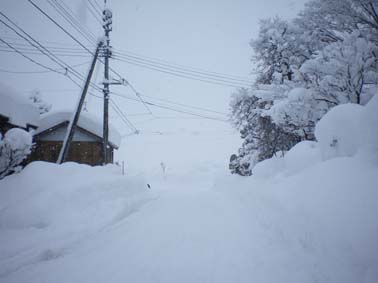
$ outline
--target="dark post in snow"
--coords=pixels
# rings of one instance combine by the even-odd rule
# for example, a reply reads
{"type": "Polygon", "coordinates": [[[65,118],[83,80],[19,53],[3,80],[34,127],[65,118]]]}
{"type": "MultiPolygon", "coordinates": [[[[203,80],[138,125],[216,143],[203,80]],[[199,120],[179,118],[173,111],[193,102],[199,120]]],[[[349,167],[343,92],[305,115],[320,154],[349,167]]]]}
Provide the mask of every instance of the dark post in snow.
{"type": "Polygon", "coordinates": [[[85,98],[90,82],[94,69],[99,53],[99,51],[103,44],[102,42],[99,42],[94,55],[88,74],[79,100],[72,118],[71,119],[68,126],[66,135],[61,149],[59,155],[57,162],[59,164],[63,163],[65,160],[67,156],[70,144],[72,140],[74,134],[75,128],[79,118],[81,110],[83,106],[85,98]]]}
{"type": "MultiPolygon", "coordinates": [[[[109,86],[110,85],[109,78],[109,59],[111,55],[109,34],[112,29],[112,13],[109,9],[105,7],[103,11],[103,26],[105,34],[105,44],[102,56],[104,57],[104,75],[103,88],[104,100],[103,123],[103,165],[107,164],[109,159],[108,156],[108,143],[109,129],[108,125],[109,121],[109,91],[110,93],[109,86]]],[[[105,0],[105,5],[107,1],[105,0]]]]}

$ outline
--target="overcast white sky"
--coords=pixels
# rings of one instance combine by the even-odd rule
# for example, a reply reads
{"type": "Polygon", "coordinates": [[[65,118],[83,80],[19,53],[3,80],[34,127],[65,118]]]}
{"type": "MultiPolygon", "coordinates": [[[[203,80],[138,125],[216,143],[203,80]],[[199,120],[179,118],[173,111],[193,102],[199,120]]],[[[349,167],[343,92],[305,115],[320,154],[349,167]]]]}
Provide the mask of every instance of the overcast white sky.
{"type": "MultiPolygon", "coordinates": [[[[259,19],[278,15],[285,18],[293,17],[303,6],[305,0],[182,0],[162,0],[158,1],[144,0],[108,0],[109,6],[113,11],[114,15],[111,38],[115,50],[128,51],[178,64],[224,73],[249,77],[253,67],[250,61],[251,55],[250,40],[257,35],[259,19]]],[[[230,94],[234,88],[213,85],[160,73],[112,60],[111,65],[135,86],[140,93],[221,111],[227,111],[230,94]]],[[[1,73],[0,81],[12,86],[17,90],[24,92],[36,88],[41,90],[45,98],[54,103],[54,108],[70,107],[78,94],[79,89],[63,76],[55,73],[35,74],[15,74],[1,73]]],[[[1,10],[42,43],[62,46],[75,47],[75,43],[43,16],[26,0],[1,0],[1,10]]],[[[65,2],[82,22],[95,34],[101,34],[101,26],[87,10],[88,2],[83,0],[66,0],[65,2]]],[[[0,51],[1,69],[16,71],[43,70],[19,55],[0,51]]],[[[51,7],[46,0],[33,0],[83,42],[89,43],[74,31],[51,7]]],[[[146,111],[137,103],[115,98],[125,112],[131,115],[146,111]]],[[[9,41],[22,43],[13,32],[0,24],[1,36],[9,41]]],[[[90,57],[61,57],[69,64],[76,64],[89,61],[90,57]]],[[[101,106],[93,97],[89,99],[90,111],[100,114],[101,106]]],[[[30,55],[52,68],[60,67],[42,56],[30,55]]],[[[112,86],[112,90],[132,96],[130,89],[122,86],[112,86]]],[[[172,116],[183,116],[183,115],[151,108],[157,115],[172,116]]],[[[129,116],[137,123],[150,117],[129,116]]],[[[95,74],[95,79],[100,80],[102,76],[102,65],[95,74]]],[[[85,74],[86,66],[77,69],[85,74]]],[[[117,117],[112,115],[113,122],[117,123],[117,117]]],[[[160,119],[159,123],[164,126],[165,121],[160,119]]]]}

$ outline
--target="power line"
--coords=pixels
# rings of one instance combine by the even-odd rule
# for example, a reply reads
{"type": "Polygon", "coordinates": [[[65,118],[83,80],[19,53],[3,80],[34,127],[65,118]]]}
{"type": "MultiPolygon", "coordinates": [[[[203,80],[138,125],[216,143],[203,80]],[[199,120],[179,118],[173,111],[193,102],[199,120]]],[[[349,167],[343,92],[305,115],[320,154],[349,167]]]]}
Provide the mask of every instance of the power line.
{"type": "Polygon", "coordinates": [[[50,16],[36,4],[31,0],[28,0],[33,6],[45,16],[57,26],[72,39],[82,47],[88,52],[92,55],[94,55],[92,51],[91,51],[84,45],[78,40],[69,32],[61,25],[50,16]]]}
{"type": "Polygon", "coordinates": [[[102,26],[102,22],[101,21],[96,14],[97,12],[100,16],[101,19],[101,14],[102,14],[101,10],[97,10],[97,9],[94,5],[90,0],[89,0],[86,2],[90,5],[88,6],[87,6],[89,11],[92,15],[96,21],[98,21],[102,26]]]}
{"type": "Polygon", "coordinates": [[[190,115],[200,117],[206,119],[219,121],[223,122],[227,122],[229,121],[225,120],[213,117],[206,116],[198,114],[197,114],[190,112],[177,109],[170,107],[165,106],[156,104],[155,103],[147,102],[150,105],[155,107],[164,109],[169,110],[176,112],[190,115]]]}
{"type": "Polygon", "coordinates": [[[120,52],[114,52],[115,55],[121,58],[130,60],[146,64],[150,64],[156,66],[165,67],[169,69],[177,70],[185,72],[189,74],[192,73],[194,74],[207,76],[225,80],[234,81],[240,83],[252,84],[250,80],[249,80],[233,77],[232,75],[228,75],[216,73],[208,71],[199,71],[189,67],[179,67],[175,65],[177,64],[172,64],[162,63],[156,60],[147,59],[144,57],[132,55],[125,54],[120,52]]]}
{"type": "Polygon", "coordinates": [[[14,51],[22,56],[33,63],[37,65],[50,71],[55,72],[61,74],[63,74],[43,64],[36,61],[15,48],[11,45],[1,38],[0,37],[0,41],[4,43],[10,48],[14,50],[14,51]]]}
{"type": "MultiPolygon", "coordinates": [[[[81,80],[83,80],[83,76],[79,73],[69,65],[62,60],[45,47],[38,41],[29,34],[3,13],[0,10],[0,14],[21,31],[24,34],[21,34],[16,30],[12,27],[0,19],[0,21],[19,36],[25,40],[31,45],[41,52],[41,53],[45,55],[60,66],[66,69],[65,75],[69,74],[68,73],[67,70],[71,71],[73,75],[81,80]]],[[[92,82],[91,85],[93,86],[92,82]]]]}
{"type": "MultiPolygon", "coordinates": [[[[51,21],[67,34],[67,35],[77,43],[91,54],[94,54],[78,40],[63,27],[45,12],[37,5],[31,0],[27,0],[36,8],[51,21]]],[[[144,101],[144,103],[145,103],[152,106],[182,113],[199,117],[226,122],[225,120],[219,119],[212,117],[205,116],[189,112],[190,111],[185,111],[166,106],[144,101]]],[[[111,71],[117,75],[122,79],[123,79],[121,75],[117,72],[115,70],[111,69],[111,71]]],[[[139,102],[141,102],[141,101],[137,99],[133,99],[139,102]]],[[[213,83],[215,82],[208,81],[207,82],[213,83]]],[[[196,80],[202,80],[200,79],[196,78],[198,79],[196,80]]]]}
{"type": "Polygon", "coordinates": [[[142,96],[157,100],[165,102],[176,105],[188,108],[190,108],[207,112],[210,112],[223,115],[227,115],[226,113],[214,110],[213,110],[206,108],[195,106],[190,105],[181,103],[166,99],[159,98],[147,95],[142,95],[142,96]]]}
{"type": "MultiPolygon", "coordinates": [[[[213,77],[217,79],[223,79],[231,81],[234,81],[238,83],[244,83],[250,86],[251,82],[247,77],[244,77],[237,75],[226,74],[217,72],[209,71],[193,67],[178,64],[147,56],[139,55],[135,53],[128,51],[117,51],[113,52],[117,57],[129,59],[138,62],[147,64],[152,64],[158,67],[164,67],[181,71],[192,73],[196,75],[202,75],[210,77],[213,77]]],[[[55,49],[60,51],[64,51],[79,52],[81,49],[70,47],[72,48],[66,47],[62,47],[60,42],[58,46],[51,46],[52,49],[55,49]]]]}
{"type": "MultiPolygon", "coordinates": [[[[146,101],[144,102],[150,106],[163,109],[170,110],[176,112],[185,114],[211,120],[215,120],[225,122],[229,122],[226,120],[214,117],[207,116],[196,113],[190,112],[185,110],[179,109],[164,105],[150,102],[145,100],[146,101]]],[[[141,103],[138,99],[128,97],[124,95],[119,93],[111,92],[111,94],[113,94],[122,98],[129,100],[135,101],[141,103]]]]}
{"type": "MultiPolygon", "coordinates": [[[[54,43],[57,45],[51,45],[51,42],[46,42],[41,41],[41,43],[45,43],[45,47],[46,46],[51,49],[56,50],[63,51],[80,52],[87,53],[87,52],[77,47],[65,47],[61,45],[66,45],[63,43],[54,43]]],[[[21,42],[12,42],[12,44],[22,47],[29,47],[29,45],[21,42]]],[[[4,36],[2,37],[8,39],[13,40],[20,41],[23,39],[16,38],[14,37],[4,36]]],[[[65,46],[69,46],[71,45],[67,45],[65,46]]]]}
{"type": "MultiPolygon", "coordinates": [[[[37,5],[31,0],[27,0],[36,8],[51,21],[56,25],[62,30],[72,39],[91,54],[93,55],[93,53],[87,48],[78,40],[70,33],[56,21],[45,12],[37,5]]],[[[124,80],[120,74],[107,66],[106,62],[105,61],[105,66],[109,68],[112,72],[118,75],[122,80],[123,81],[124,80]]],[[[106,163],[106,143],[107,145],[106,139],[106,135],[104,135],[105,140],[104,143],[105,147],[104,152],[105,156],[104,159],[106,163]]],[[[121,112],[119,113],[122,113],[120,109],[117,110],[121,112]]],[[[105,129],[106,129],[104,125],[104,131],[105,133],[105,129]]],[[[125,119],[127,120],[128,119],[124,116],[125,119]]],[[[104,122],[104,124],[105,126],[106,122],[104,122]]],[[[117,108],[117,105],[114,106],[117,108]]],[[[106,48],[106,52],[108,52],[107,50],[106,48]]],[[[151,113],[152,114],[153,113],[149,110],[151,113]]],[[[108,57],[104,58],[107,59],[107,58],[108,57]]],[[[106,79],[108,79],[107,76],[106,79]]],[[[141,100],[142,102],[144,101],[142,100],[141,100]]]]}
{"type": "Polygon", "coordinates": [[[103,8],[101,8],[99,4],[98,4],[96,0],[93,0],[93,2],[89,0],[88,1],[88,3],[93,7],[94,11],[95,11],[101,15],[102,15],[102,12],[103,8]]]}
{"type": "MultiPolygon", "coordinates": [[[[87,25],[83,24],[81,24],[79,19],[77,18],[77,14],[73,12],[71,8],[63,1],[61,1],[61,6],[65,6],[63,7],[62,7],[71,17],[74,21],[79,29],[80,29],[86,34],[91,36],[94,42],[96,42],[96,37],[89,27],[87,25]],[[63,8],[65,7],[66,9],[63,8]]],[[[101,20],[97,19],[96,17],[96,19],[100,24],[101,27],[102,25],[102,24],[101,20]]],[[[52,0],[55,1],[57,4],[57,0],[52,0]]],[[[99,18],[101,19],[101,17],[99,18]]]]}
{"type": "Polygon", "coordinates": [[[56,61],[57,57],[55,56],[47,49],[40,43],[24,30],[8,17],[3,13],[0,10],[0,14],[5,18],[12,24],[20,30],[23,34],[20,34],[17,30],[6,23],[2,20],[0,18],[0,22],[2,23],[14,32],[20,37],[22,38],[44,55],[48,56],[51,60],[57,63],[61,66],[63,66],[58,62],[56,61]],[[55,58],[51,58],[53,57],[49,55],[51,54],[55,58]]]}
{"type": "Polygon", "coordinates": [[[100,4],[96,1],[98,0],[93,0],[94,3],[99,10],[100,11],[104,10],[102,9],[104,8],[101,8],[100,4]]]}
{"type": "MultiPolygon", "coordinates": [[[[150,105],[154,107],[160,108],[173,111],[190,115],[200,117],[206,119],[215,120],[224,122],[228,122],[225,120],[206,116],[174,108],[145,101],[142,103],[150,105]]],[[[135,129],[135,131],[138,131],[136,127],[132,124],[130,120],[128,120],[126,116],[123,114],[121,109],[116,105],[112,99],[111,100],[114,106],[117,110],[115,111],[118,112],[123,118],[123,120],[127,121],[131,128],[135,129]]],[[[67,74],[66,73],[67,78],[69,78],[73,83],[79,87],[81,87],[82,86],[75,81],[67,74]]],[[[140,100],[136,99],[129,98],[125,96],[111,92],[126,99],[128,99],[136,101],[141,102],[140,100]]],[[[37,64],[46,68],[48,68],[48,67],[41,64],[31,59],[32,61],[33,62],[37,64]]],[[[89,94],[91,95],[100,98],[102,97],[98,96],[97,96],[92,93],[89,94]]],[[[6,42],[0,38],[0,41],[6,42]]],[[[54,72],[56,70],[50,69],[54,72]]]]}
{"type": "MultiPolygon", "coordinates": [[[[95,54],[91,51],[83,44],[77,39],[61,25],[50,16],[44,11],[36,4],[31,0],[28,0],[33,6],[51,21],[57,26],[72,39],[82,47],[89,53],[93,56],[95,54]]],[[[112,68],[109,67],[109,69],[121,79],[123,79],[123,77],[116,71],[112,68]]],[[[100,60],[98,61],[103,64],[105,63],[100,60]]]]}
{"type": "Polygon", "coordinates": [[[93,36],[94,35],[88,34],[89,33],[83,31],[77,24],[76,20],[72,15],[72,13],[67,12],[67,11],[59,2],[55,1],[47,0],[47,1],[53,9],[59,13],[71,26],[85,38],[88,42],[93,43],[95,40],[93,36]]]}
{"type": "Polygon", "coordinates": [[[113,109],[120,114],[120,115],[123,119],[125,123],[129,125],[130,128],[136,132],[140,132],[138,130],[133,124],[127,117],[123,112],[119,106],[115,103],[113,99],[110,99],[111,104],[114,108],[113,109]]]}
{"type": "MultiPolygon", "coordinates": [[[[56,52],[55,54],[62,57],[78,57],[76,58],[91,57],[87,54],[76,54],[64,53],[56,52]]],[[[18,49],[21,51],[26,54],[33,55],[45,55],[45,54],[35,51],[29,51],[22,49],[18,49]]],[[[8,49],[0,49],[0,52],[10,53],[14,53],[14,50],[8,49]]]]}
{"type": "MultiPolygon", "coordinates": [[[[152,113],[152,112],[148,106],[147,103],[145,103],[141,97],[141,96],[136,90],[133,86],[134,85],[129,84],[129,85],[133,91],[137,96],[139,100],[143,103],[151,115],[152,113]]],[[[28,40],[28,42],[32,44],[34,47],[35,45],[28,40]]],[[[26,32],[21,29],[25,34],[26,32]]],[[[24,36],[23,38],[27,40],[24,36]]],[[[81,77],[78,79],[82,79],[81,77]]],[[[169,108],[167,107],[165,106],[165,108],[169,108]]],[[[21,27],[16,26],[19,28],[21,27]]],[[[19,32],[18,34],[20,35],[19,32]]],[[[33,38],[32,39],[35,41],[33,38]]],[[[162,107],[161,104],[160,106],[162,107]]]]}
{"type": "MultiPolygon", "coordinates": [[[[0,38],[0,41],[7,45],[10,48],[21,55],[26,58],[30,61],[50,71],[56,72],[60,74],[64,74],[59,72],[55,69],[53,69],[40,63],[33,59],[27,56],[20,51],[4,40],[0,38]]],[[[116,104],[114,104],[116,111],[126,123],[127,124],[137,132],[138,131],[134,125],[127,118],[119,108],[116,104]]],[[[43,54],[47,56],[51,59],[51,56],[47,54],[37,46],[33,43],[30,40],[19,33],[14,29],[1,20],[0,19],[1,22],[10,28],[20,36],[43,53],[43,54]]],[[[68,73],[67,74],[67,67],[61,68],[65,70],[66,70],[65,76],[69,79],[76,85],[81,88],[81,85],[74,80],[74,79],[70,77],[68,73]]],[[[19,29],[34,41],[38,43],[38,42],[18,26],[16,25],[19,29]]],[[[14,24],[9,18],[2,13],[0,12],[3,16],[7,18],[10,22],[14,24]]],[[[82,80],[82,78],[76,74],[76,77],[82,80]]],[[[99,97],[91,93],[89,94],[96,97],[99,97]]],[[[48,51],[48,50],[41,45],[39,44],[43,48],[48,51]]],[[[49,53],[53,55],[50,51],[49,53]]],[[[53,60],[56,62],[55,58],[53,60]]],[[[73,69],[70,67],[69,65],[70,69],[73,69]]]]}
{"type": "MultiPolygon", "coordinates": [[[[16,71],[12,70],[0,69],[0,72],[6,73],[19,74],[35,74],[48,73],[53,72],[49,70],[39,71],[16,71]]],[[[87,64],[89,63],[87,62],[83,62],[85,63],[82,63],[70,66],[72,67],[72,68],[80,66],[87,64]]],[[[54,71],[64,71],[68,69],[66,68],[57,68],[59,69],[54,69],[54,71]]]]}
{"type": "MultiPolygon", "coordinates": [[[[66,55],[79,55],[84,56],[89,54],[86,51],[82,50],[73,50],[60,48],[52,47],[46,47],[55,52],[60,53],[66,55]]],[[[35,52],[35,50],[34,48],[30,48],[30,44],[28,45],[24,44],[16,43],[11,42],[11,44],[19,49],[24,51],[27,52],[31,52],[31,53],[35,52]]],[[[4,51],[6,51],[5,46],[0,46],[1,49],[2,47],[4,51]]]]}
{"type": "MultiPolygon", "coordinates": [[[[81,24],[77,17],[78,16],[76,12],[75,14],[70,7],[63,1],[61,1],[61,3],[65,8],[66,6],[66,10],[68,10],[69,14],[72,15],[72,18],[77,21],[76,22],[79,28],[83,29],[84,28],[86,29],[89,34],[91,34],[94,39],[96,39],[96,36],[92,33],[91,29],[86,25],[83,23],[81,28],[81,24]]],[[[102,25],[102,23],[100,20],[100,25],[102,25]]],[[[52,0],[56,2],[58,1],[56,0],[52,0]]]]}
{"type": "Polygon", "coordinates": [[[239,88],[242,87],[246,87],[246,85],[237,84],[229,82],[219,80],[211,79],[204,77],[197,76],[185,74],[184,72],[179,72],[168,70],[163,69],[156,67],[151,66],[144,64],[138,63],[128,60],[116,58],[116,60],[140,67],[147,69],[152,70],[171,75],[183,78],[199,81],[208,83],[218,85],[233,87],[239,88]]]}
{"type": "Polygon", "coordinates": [[[147,104],[146,102],[145,104],[145,102],[141,96],[141,95],[136,89],[130,82],[126,81],[126,85],[130,87],[130,88],[134,93],[136,96],[144,106],[149,113],[149,114],[153,116],[153,114],[151,110],[147,104]]]}
{"type": "MultiPolygon", "coordinates": [[[[225,116],[229,115],[226,113],[211,109],[203,107],[196,106],[182,103],[175,101],[162,98],[148,95],[144,94],[138,94],[142,97],[146,97],[151,99],[160,101],[165,102],[169,104],[175,105],[186,108],[189,108],[202,111],[204,112],[208,112],[217,114],[225,116]]],[[[66,90],[58,89],[45,89],[47,90],[42,89],[41,91],[50,92],[60,92],[64,91],[65,92],[69,92],[76,91],[76,89],[64,89],[66,90]]],[[[127,116],[136,116],[147,115],[151,115],[149,112],[148,113],[144,113],[130,114],[127,116]]],[[[112,92],[112,94],[113,94],[124,97],[124,95],[112,92]]],[[[133,99],[133,100],[138,102],[138,99],[133,99]]],[[[156,118],[160,118],[159,117],[155,115],[156,118]]]]}
{"type": "MultiPolygon", "coordinates": [[[[32,46],[38,50],[45,55],[46,55],[51,59],[51,58],[45,51],[40,48],[42,45],[40,44],[33,38],[16,24],[8,17],[3,13],[0,10],[0,15],[1,15],[5,18],[12,24],[17,27],[20,31],[26,35],[27,36],[25,36],[17,31],[17,30],[5,22],[1,19],[0,20],[1,23],[10,29],[26,41],[32,46]]],[[[21,51],[13,47],[4,41],[3,41],[7,46],[12,48],[12,49],[18,53],[21,51]]],[[[55,63],[57,61],[54,59],[52,59],[55,63]]]]}
{"type": "MultiPolygon", "coordinates": [[[[195,80],[203,81],[211,83],[230,86],[235,87],[244,87],[248,86],[247,84],[243,85],[238,82],[229,81],[221,79],[205,76],[194,74],[184,71],[171,70],[171,69],[165,67],[161,68],[162,67],[149,64],[142,63],[137,61],[119,60],[127,63],[149,69],[177,76],[195,80]]],[[[56,55],[62,56],[75,57],[80,57],[87,56],[87,53],[85,51],[75,50],[60,51],[65,49],[52,48],[56,55]]],[[[33,49],[23,47],[18,49],[21,50],[26,54],[41,55],[41,54],[33,49]]],[[[0,49],[0,52],[12,52],[12,50],[0,49]]]]}
{"type": "MultiPolygon", "coordinates": [[[[53,44],[57,46],[55,47],[61,47],[63,45],[67,46],[67,48],[78,49],[76,45],[72,44],[68,44],[64,42],[60,42],[56,41],[44,40],[46,41],[40,41],[46,45],[53,44]]],[[[23,41],[17,37],[6,35],[5,35],[2,37],[10,40],[23,41]]]]}
{"type": "MultiPolygon", "coordinates": [[[[184,71],[176,70],[156,65],[147,64],[142,62],[131,60],[132,61],[124,60],[118,60],[131,64],[161,72],[166,73],[173,75],[190,79],[204,81],[210,83],[225,85],[235,87],[245,87],[249,84],[242,84],[238,82],[226,80],[221,79],[212,77],[207,75],[199,75],[195,73],[191,73],[184,71]]],[[[80,57],[87,56],[87,53],[85,51],[75,50],[67,50],[60,48],[61,49],[56,48],[52,48],[56,55],[63,56],[76,57],[80,57]]],[[[21,50],[25,53],[30,54],[39,55],[39,53],[32,49],[23,47],[17,49],[21,50]]],[[[12,52],[12,50],[0,49],[0,52],[12,52]]]]}
{"type": "MultiPolygon", "coordinates": [[[[54,54],[46,48],[39,42],[31,36],[28,33],[15,23],[8,17],[2,13],[0,12],[3,17],[4,17],[11,23],[15,26],[29,38],[27,38],[22,35],[17,31],[13,28],[6,24],[7,28],[8,27],[25,40],[31,45],[35,47],[42,53],[47,56],[53,61],[66,70],[64,74],[66,77],[70,79],[73,83],[81,88],[81,85],[79,84],[75,81],[69,76],[68,70],[77,78],[81,81],[84,81],[83,76],[69,65],[54,54]],[[32,40],[33,42],[29,41],[32,40]],[[37,45],[33,44],[36,43],[37,45]]],[[[90,86],[95,89],[99,89],[100,88],[92,83],[90,83],[90,86]]],[[[62,74],[64,73],[59,73],[62,74]]]]}

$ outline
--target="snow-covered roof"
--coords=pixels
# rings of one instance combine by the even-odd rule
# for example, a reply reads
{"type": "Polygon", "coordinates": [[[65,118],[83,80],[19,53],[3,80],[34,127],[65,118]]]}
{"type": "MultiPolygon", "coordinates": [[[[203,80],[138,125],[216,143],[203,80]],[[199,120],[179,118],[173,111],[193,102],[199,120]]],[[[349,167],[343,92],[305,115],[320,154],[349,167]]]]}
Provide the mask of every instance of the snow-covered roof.
{"type": "MultiPolygon", "coordinates": [[[[39,127],[34,134],[37,135],[55,126],[67,121],[71,119],[73,114],[72,111],[51,111],[41,116],[39,127]]],[[[102,119],[86,112],[81,112],[77,126],[86,130],[99,137],[102,137],[103,133],[103,128],[102,119]]],[[[121,142],[121,136],[119,132],[109,123],[109,142],[113,147],[118,148],[121,142]]]]}
{"type": "Polygon", "coordinates": [[[0,84],[0,115],[7,117],[9,119],[9,123],[26,129],[29,124],[36,127],[39,125],[39,120],[40,116],[38,108],[33,105],[28,99],[7,86],[0,84]]]}

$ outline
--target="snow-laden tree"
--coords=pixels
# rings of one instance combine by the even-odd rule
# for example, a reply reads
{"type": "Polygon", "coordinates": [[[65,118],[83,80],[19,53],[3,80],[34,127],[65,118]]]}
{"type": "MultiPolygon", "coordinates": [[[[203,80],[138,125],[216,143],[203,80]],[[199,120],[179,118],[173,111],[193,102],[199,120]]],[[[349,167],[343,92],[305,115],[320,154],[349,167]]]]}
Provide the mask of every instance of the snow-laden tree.
{"type": "Polygon", "coordinates": [[[329,109],[330,105],[326,102],[317,100],[318,92],[312,89],[300,87],[295,87],[285,92],[283,99],[274,101],[274,102],[271,108],[265,112],[265,115],[270,116],[273,122],[285,132],[294,134],[302,140],[314,140],[314,135],[315,125],[329,109]]]}
{"type": "Polygon", "coordinates": [[[318,100],[322,100],[335,105],[346,103],[348,102],[360,104],[363,94],[370,86],[378,83],[378,64],[376,54],[376,46],[360,35],[359,30],[349,34],[342,34],[342,40],[329,44],[312,59],[305,62],[301,68],[303,74],[306,81],[310,83],[309,86],[315,89],[319,92],[318,100]]]}
{"type": "Polygon", "coordinates": [[[378,0],[311,0],[305,4],[305,9],[299,13],[298,17],[294,21],[295,24],[299,26],[305,31],[311,35],[314,39],[319,40],[318,44],[323,42],[328,44],[334,42],[342,40],[339,33],[351,33],[356,30],[359,30],[367,36],[376,40],[378,39],[377,35],[378,25],[378,0]]]}
{"type": "Polygon", "coordinates": [[[233,98],[231,104],[231,115],[234,125],[240,131],[243,143],[237,154],[233,155],[230,161],[230,170],[241,175],[250,175],[255,164],[278,153],[283,154],[300,140],[315,140],[314,131],[315,125],[330,108],[343,103],[366,104],[374,94],[378,93],[378,0],[309,0],[304,9],[293,21],[286,21],[279,18],[268,19],[260,21],[260,31],[256,39],[250,41],[254,56],[253,60],[257,67],[258,73],[255,84],[251,89],[239,91],[233,98]]]}
{"type": "Polygon", "coordinates": [[[324,47],[328,43],[322,42],[322,36],[316,33],[313,28],[308,22],[304,20],[304,14],[293,21],[289,22],[276,17],[272,19],[261,20],[259,33],[256,39],[251,40],[250,44],[253,50],[254,55],[251,60],[256,64],[258,73],[256,83],[261,84],[282,84],[288,82],[297,82],[302,80],[301,75],[298,71],[304,62],[309,59],[318,50],[324,47]]]}
{"type": "Polygon", "coordinates": [[[38,108],[41,115],[42,114],[46,113],[51,110],[52,105],[46,102],[41,98],[41,94],[39,90],[33,90],[30,95],[29,98],[33,104],[34,103],[38,108]]]}
{"type": "Polygon", "coordinates": [[[32,138],[31,134],[22,129],[14,128],[9,130],[5,133],[4,137],[0,135],[0,179],[1,179],[8,175],[21,170],[20,164],[30,154],[32,145],[32,138]]]}
{"type": "Polygon", "coordinates": [[[293,73],[293,69],[292,65],[294,65],[293,58],[293,47],[292,45],[294,36],[289,26],[288,22],[277,17],[272,19],[260,20],[260,26],[259,35],[256,40],[252,40],[250,44],[254,51],[255,55],[252,60],[257,63],[259,74],[257,81],[258,83],[267,84],[274,82],[282,83],[286,80],[292,80],[293,73]]]}
{"type": "Polygon", "coordinates": [[[310,2],[319,2],[321,7],[319,15],[323,16],[318,20],[327,20],[327,25],[338,31],[347,31],[351,32],[356,29],[364,30],[369,29],[378,30],[378,0],[314,0],[310,2]]]}
{"type": "Polygon", "coordinates": [[[231,156],[229,167],[232,173],[236,173],[245,176],[251,175],[253,166],[258,162],[270,158],[278,152],[285,152],[301,140],[301,136],[294,132],[289,131],[274,121],[269,112],[274,106],[274,101],[282,101],[283,97],[280,93],[284,93],[285,86],[269,87],[269,85],[261,88],[252,90],[242,89],[233,95],[231,103],[231,120],[234,125],[240,132],[243,143],[237,154],[231,156]]]}
{"type": "Polygon", "coordinates": [[[351,21],[345,17],[345,12],[350,5],[347,0],[311,0],[305,4],[305,8],[299,13],[298,17],[293,20],[294,24],[300,27],[304,31],[304,35],[314,44],[314,49],[320,49],[330,43],[342,40],[339,36],[339,32],[352,32],[354,25],[351,21]]]}

